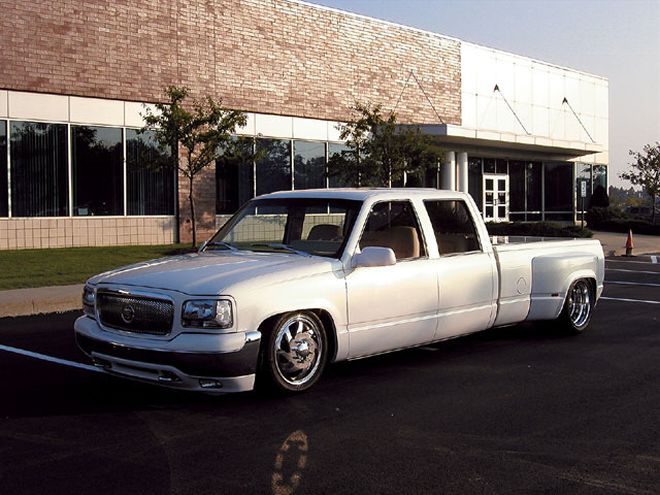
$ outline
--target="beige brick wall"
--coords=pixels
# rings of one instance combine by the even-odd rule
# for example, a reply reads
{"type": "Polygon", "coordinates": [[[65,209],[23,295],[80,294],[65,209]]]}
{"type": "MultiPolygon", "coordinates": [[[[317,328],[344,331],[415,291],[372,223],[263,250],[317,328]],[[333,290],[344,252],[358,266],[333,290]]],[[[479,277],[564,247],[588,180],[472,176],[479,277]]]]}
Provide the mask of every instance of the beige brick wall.
{"type": "Polygon", "coordinates": [[[168,244],[174,241],[175,217],[104,218],[97,217],[93,218],[53,218],[49,219],[25,218],[0,219],[0,250],[13,249],[54,248],[85,246],[98,246],[168,244]]]}
{"type": "MultiPolygon", "coordinates": [[[[460,41],[361,17],[282,0],[194,0],[184,1],[141,0],[108,2],[104,0],[60,0],[27,2],[0,0],[0,36],[2,43],[0,54],[0,88],[143,101],[159,101],[165,86],[171,84],[187,85],[198,95],[210,95],[224,99],[226,106],[249,111],[344,121],[350,118],[349,108],[356,99],[380,103],[390,109],[396,104],[412,69],[445,122],[460,125],[460,41]]],[[[403,122],[437,123],[438,119],[419,87],[412,79],[403,94],[397,110],[403,122]]]]}

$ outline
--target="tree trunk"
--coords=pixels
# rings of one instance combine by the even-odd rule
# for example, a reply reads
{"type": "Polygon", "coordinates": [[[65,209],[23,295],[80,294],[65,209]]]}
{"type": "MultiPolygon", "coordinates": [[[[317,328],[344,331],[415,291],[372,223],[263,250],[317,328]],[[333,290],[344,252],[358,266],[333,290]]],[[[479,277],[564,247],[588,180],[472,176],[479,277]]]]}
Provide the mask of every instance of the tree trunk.
{"type": "Polygon", "coordinates": [[[189,200],[191,216],[192,238],[192,247],[196,249],[196,220],[194,204],[193,189],[193,183],[194,175],[189,175],[189,200]]]}

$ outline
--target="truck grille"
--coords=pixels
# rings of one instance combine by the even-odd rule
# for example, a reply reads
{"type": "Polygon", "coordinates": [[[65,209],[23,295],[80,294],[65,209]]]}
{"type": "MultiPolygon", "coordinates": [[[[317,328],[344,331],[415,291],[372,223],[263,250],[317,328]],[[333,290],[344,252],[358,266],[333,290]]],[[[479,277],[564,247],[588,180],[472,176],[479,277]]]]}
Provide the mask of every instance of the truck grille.
{"type": "Polygon", "coordinates": [[[172,302],[166,300],[133,296],[99,291],[97,295],[97,307],[101,323],[108,327],[134,333],[160,335],[166,335],[170,333],[173,321],[174,309],[172,302]]]}

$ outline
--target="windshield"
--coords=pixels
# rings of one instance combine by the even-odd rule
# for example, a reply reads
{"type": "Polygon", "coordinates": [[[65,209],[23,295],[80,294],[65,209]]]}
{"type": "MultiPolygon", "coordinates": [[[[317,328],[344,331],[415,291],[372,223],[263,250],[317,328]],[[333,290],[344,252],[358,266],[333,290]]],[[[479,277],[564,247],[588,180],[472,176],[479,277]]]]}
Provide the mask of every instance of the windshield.
{"type": "Polygon", "coordinates": [[[248,203],[208,241],[205,251],[218,250],[247,250],[257,252],[286,252],[309,256],[310,255],[340,258],[346,240],[363,202],[358,201],[334,199],[277,198],[279,199],[257,199],[248,203]]]}

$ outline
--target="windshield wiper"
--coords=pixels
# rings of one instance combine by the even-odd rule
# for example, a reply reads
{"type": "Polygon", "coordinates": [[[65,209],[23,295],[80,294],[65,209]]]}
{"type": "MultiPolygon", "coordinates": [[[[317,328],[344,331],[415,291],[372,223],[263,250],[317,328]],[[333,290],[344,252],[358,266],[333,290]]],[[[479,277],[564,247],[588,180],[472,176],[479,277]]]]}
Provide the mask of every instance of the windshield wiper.
{"type": "Polygon", "coordinates": [[[221,247],[227,249],[231,251],[238,251],[238,248],[237,248],[230,244],[225,242],[215,241],[211,242],[208,242],[205,247],[205,250],[210,247],[221,247]]]}
{"type": "Polygon", "coordinates": [[[251,247],[265,247],[284,250],[288,252],[309,257],[312,256],[310,253],[298,250],[287,245],[282,243],[256,243],[251,245],[251,247]]]}

